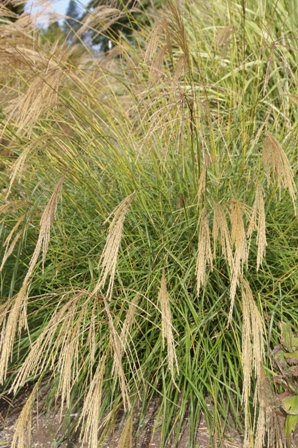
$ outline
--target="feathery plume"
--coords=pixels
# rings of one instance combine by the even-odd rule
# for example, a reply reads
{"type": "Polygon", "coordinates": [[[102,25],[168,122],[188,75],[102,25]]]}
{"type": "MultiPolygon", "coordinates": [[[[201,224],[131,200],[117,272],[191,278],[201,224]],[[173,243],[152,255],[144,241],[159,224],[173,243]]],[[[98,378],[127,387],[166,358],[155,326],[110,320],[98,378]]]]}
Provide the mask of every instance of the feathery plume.
{"type": "Polygon", "coordinates": [[[198,195],[197,193],[198,199],[198,204],[200,204],[200,201],[202,197],[205,193],[206,189],[206,183],[207,171],[207,167],[205,163],[200,174],[199,180],[198,191],[198,195]]]}
{"type": "Polygon", "coordinates": [[[225,45],[230,42],[229,41],[231,35],[234,31],[234,25],[228,25],[220,30],[216,39],[216,44],[217,46],[221,46],[225,45]]]}
{"type": "MultiPolygon", "coordinates": [[[[113,212],[114,216],[109,228],[109,230],[105,246],[98,265],[103,269],[93,292],[94,295],[103,288],[109,275],[110,278],[107,293],[107,297],[111,297],[115,274],[120,244],[123,232],[123,226],[126,214],[134,197],[134,193],[124,199],[113,212]]],[[[105,222],[107,222],[108,218],[105,222]]]]}
{"type": "Polygon", "coordinates": [[[41,115],[47,113],[57,105],[59,101],[59,94],[60,86],[62,85],[66,75],[65,74],[58,63],[54,64],[47,61],[49,65],[37,76],[24,94],[18,96],[15,100],[11,100],[9,105],[5,109],[9,120],[14,120],[18,128],[18,134],[21,134],[22,130],[30,131],[41,115]]]}
{"type": "Polygon", "coordinates": [[[215,43],[216,47],[221,50],[221,53],[224,54],[228,48],[231,41],[231,37],[235,31],[234,26],[235,25],[229,25],[221,29],[217,36],[215,43]]]}
{"type": "MultiPolygon", "coordinates": [[[[7,309],[5,310],[8,315],[5,322],[3,322],[3,326],[1,334],[0,345],[0,384],[2,384],[6,377],[9,359],[13,351],[14,342],[18,325],[20,330],[20,316],[22,307],[26,307],[27,302],[28,298],[27,293],[27,285],[22,287],[17,296],[12,299],[11,307],[9,311],[7,309]]],[[[24,323],[22,320],[22,324],[24,323]]]]}
{"type": "Polygon", "coordinates": [[[243,394],[242,394],[244,405],[246,410],[245,415],[245,441],[244,446],[250,446],[249,433],[249,415],[248,411],[251,386],[251,380],[254,372],[258,383],[261,379],[261,371],[264,353],[263,340],[263,327],[260,313],[255,303],[251,289],[247,281],[242,278],[241,280],[242,310],[243,315],[242,336],[242,365],[244,382],[243,380],[243,394]]]}
{"type": "Polygon", "coordinates": [[[151,62],[154,56],[156,55],[158,47],[160,44],[160,36],[165,28],[167,27],[166,20],[167,19],[161,19],[154,27],[152,31],[151,32],[146,49],[144,57],[144,61],[147,62],[151,62]]]}
{"type": "Polygon", "coordinates": [[[89,389],[86,395],[84,402],[82,411],[78,422],[76,428],[80,428],[80,433],[79,438],[80,442],[85,443],[91,448],[98,448],[98,437],[99,421],[100,409],[102,401],[102,390],[105,368],[105,356],[99,360],[99,361],[94,375],[90,384],[89,389]]]}
{"type": "Polygon", "coordinates": [[[198,253],[196,267],[197,289],[197,294],[201,293],[200,292],[200,288],[204,283],[206,275],[207,266],[209,262],[211,271],[213,267],[213,257],[210,240],[210,233],[208,217],[207,212],[205,206],[201,213],[199,221],[199,232],[198,249],[198,253]]]}
{"type": "Polygon", "coordinates": [[[130,412],[123,426],[122,430],[118,444],[118,448],[132,448],[133,446],[133,425],[132,412],[130,412]]]}
{"type": "Polygon", "coordinates": [[[28,205],[32,205],[32,203],[28,201],[18,200],[14,200],[16,201],[10,201],[1,206],[0,207],[0,214],[14,212],[28,205]]]}
{"type": "Polygon", "coordinates": [[[149,78],[150,82],[155,83],[164,76],[163,69],[164,58],[166,53],[168,49],[168,45],[164,45],[158,52],[158,53],[155,58],[150,67],[149,78]]]}
{"type": "Polygon", "coordinates": [[[257,246],[258,250],[257,255],[257,271],[260,266],[265,255],[266,248],[267,244],[266,235],[266,222],[265,209],[262,186],[258,183],[256,194],[249,225],[247,232],[248,241],[249,239],[248,248],[250,245],[251,237],[254,230],[257,230],[257,246]]]}
{"type": "Polygon", "coordinates": [[[109,328],[110,332],[110,347],[113,353],[113,361],[112,374],[115,372],[118,377],[121,391],[124,409],[126,410],[130,409],[131,405],[128,391],[127,380],[123,369],[122,362],[122,346],[121,341],[117,332],[114,325],[112,316],[106,299],[102,299],[104,300],[105,309],[108,319],[109,328]]]}
{"type": "Polygon", "coordinates": [[[231,281],[230,292],[230,301],[231,299],[230,310],[228,320],[229,324],[231,322],[234,303],[236,293],[236,289],[239,283],[239,279],[243,272],[243,268],[248,259],[248,252],[245,229],[242,214],[242,206],[241,202],[233,199],[231,202],[230,218],[231,224],[231,238],[232,246],[234,249],[232,277],[231,281]]]}
{"type": "MultiPolygon", "coordinates": [[[[107,5],[99,5],[93,9],[93,11],[86,15],[82,22],[82,25],[77,32],[78,36],[82,36],[85,32],[95,27],[98,29],[98,34],[102,33],[107,29],[114,23],[120,20],[127,13],[116,8],[110,7],[107,5]]],[[[131,9],[131,13],[135,10],[131,9]]]]}
{"type": "Polygon", "coordinates": [[[13,182],[14,184],[15,179],[20,178],[21,175],[23,171],[26,159],[31,149],[28,145],[22,152],[14,164],[11,171],[10,182],[6,196],[6,200],[10,194],[12,188],[13,182]]]}
{"type": "Polygon", "coordinates": [[[253,446],[256,448],[262,448],[264,445],[266,434],[268,437],[267,445],[279,448],[284,447],[284,439],[274,407],[274,402],[268,380],[265,374],[263,365],[264,359],[264,330],[262,317],[253,297],[253,294],[249,284],[245,279],[241,278],[240,285],[242,300],[243,323],[242,328],[242,351],[243,387],[242,397],[245,409],[245,419],[244,448],[248,448],[252,446],[250,427],[249,409],[250,405],[251,383],[254,375],[256,382],[254,397],[254,406],[256,413],[253,424],[254,440],[253,446]]]}
{"type": "Polygon", "coordinates": [[[162,341],[163,349],[165,346],[165,342],[167,342],[167,346],[168,362],[173,381],[175,384],[174,377],[174,371],[179,372],[178,362],[176,354],[175,345],[172,326],[172,317],[169,298],[168,291],[167,291],[165,274],[164,269],[162,273],[161,283],[158,296],[158,301],[160,305],[161,309],[162,329],[162,341]]]}
{"type": "Polygon", "coordinates": [[[132,325],[135,319],[135,315],[139,299],[139,295],[137,293],[129,305],[129,308],[127,312],[126,317],[123,324],[120,336],[120,338],[122,342],[122,347],[124,350],[126,346],[129,338],[132,325]]]}
{"type": "Polygon", "coordinates": [[[275,137],[266,132],[266,137],[264,142],[263,151],[263,162],[265,170],[266,170],[268,183],[270,182],[270,177],[277,178],[278,188],[281,193],[282,188],[287,188],[293,203],[295,213],[296,215],[296,203],[295,205],[297,189],[294,179],[294,176],[288,159],[283,149],[275,137]]]}
{"type": "Polygon", "coordinates": [[[55,217],[56,212],[59,198],[62,187],[64,180],[64,175],[59,181],[54,190],[50,199],[43,212],[40,222],[40,231],[37,243],[33,254],[29,264],[29,268],[26,274],[23,284],[27,284],[31,276],[37,262],[40,253],[42,250],[42,265],[44,270],[44,265],[49,242],[50,238],[50,229],[55,217]]]}
{"type": "Polygon", "coordinates": [[[84,330],[84,326],[82,323],[86,317],[86,307],[84,306],[78,314],[74,309],[72,314],[67,316],[70,323],[62,334],[60,330],[59,336],[65,336],[64,340],[60,338],[59,342],[61,346],[60,355],[55,369],[60,373],[56,396],[60,398],[60,416],[62,419],[64,408],[69,408],[70,404],[70,398],[72,387],[76,380],[79,370],[79,360],[78,360],[80,349],[80,335],[84,330]]]}
{"type": "Polygon", "coordinates": [[[17,421],[13,438],[11,448],[27,448],[31,446],[31,437],[32,415],[32,409],[38,390],[39,385],[39,381],[37,381],[30,395],[27,399],[25,404],[19,416],[17,421]]]}
{"type": "MultiPolygon", "coordinates": [[[[37,376],[43,371],[50,368],[54,371],[57,365],[57,359],[60,360],[59,354],[64,352],[64,347],[67,351],[67,344],[69,340],[68,334],[72,335],[74,317],[79,313],[84,315],[84,311],[78,311],[82,298],[86,309],[88,305],[88,297],[86,298],[86,291],[80,290],[68,298],[67,294],[61,295],[60,303],[67,297],[67,301],[60,309],[58,304],[56,313],[55,311],[45,327],[32,346],[29,353],[18,371],[10,390],[16,393],[18,389],[24,385],[27,378],[33,375],[37,376]]],[[[80,328],[76,328],[77,333],[81,334],[80,328]]],[[[59,391],[63,389],[58,385],[59,391]]],[[[61,403],[62,407],[65,404],[61,403]]],[[[64,362],[62,359],[62,366],[64,362]]]]}
{"type": "Polygon", "coordinates": [[[229,266],[231,272],[233,272],[233,268],[234,264],[232,247],[231,236],[229,230],[228,225],[223,207],[219,204],[217,202],[214,206],[213,221],[213,232],[212,230],[214,245],[214,252],[213,256],[215,257],[216,253],[216,244],[219,238],[219,240],[222,250],[223,255],[229,266]]]}
{"type": "Polygon", "coordinates": [[[5,250],[0,268],[0,272],[1,272],[7,259],[12,253],[14,249],[16,244],[20,238],[22,234],[22,231],[18,231],[15,235],[11,243],[11,240],[14,234],[17,230],[22,222],[24,221],[26,215],[22,215],[18,220],[17,222],[7,237],[4,243],[5,250]]]}

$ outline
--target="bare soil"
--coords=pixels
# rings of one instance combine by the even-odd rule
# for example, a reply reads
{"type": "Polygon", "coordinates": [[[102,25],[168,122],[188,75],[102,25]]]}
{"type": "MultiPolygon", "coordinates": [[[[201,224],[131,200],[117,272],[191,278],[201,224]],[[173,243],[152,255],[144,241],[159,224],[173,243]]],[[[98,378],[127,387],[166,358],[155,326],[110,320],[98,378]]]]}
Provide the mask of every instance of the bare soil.
{"type": "MultiPolygon", "coordinates": [[[[61,428],[61,422],[58,414],[51,413],[48,415],[33,415],[32,427],[33,427],[31,444],[30,448],[87,448],[87,445],[79,443],[71,438],[68,440],[63,439],[61,428]]],[[[159,448],[161,436],[160,431],[152,432],[153,422],[149,420],[143,427],[137,443],[133,443],[133,447],[138,448],[159,448]]],[[[0,448],[10,448],[12,443],[17,418],[17,414],[6,419],[1,423],[0,436],[0,448]]],[[[210,448],[210,439],[206,423],[203,418],[198,428],[197,439],[198,448],[210,448]]],[[[102,448],[118,448],[121,434],[121,428],[120,426],[113,431],[109,438],[102,446],[102,448]]],[[[241,438],[238,434],[227,438],[217,446],[221,448],[242,448],[241,438]]],[[[178,448],[188,448],[188,432],[187,421],[181,432],[180,439],[178,443],[178,448]]]]}
{"type": "MultiPolygon", "coordinates": [[[[63,420],[58,412],[51,411],[38,414],[35,412],[32,419],[32,433],[31,444],[28,448],[87,448],[86,444],[79,443],[74,435],[65,436],[65,432],[63,429],[63,420]]],[[[25,391],[13,404],[8,400],[0,400],[0,448],[11,448],[13,438],[18,417],[29,393],[25,391]]],[[[156,421],[157,403],[153,401],[148,407],[148,410],[137,441],[133,441],[125,446],[125,448],[159,448],[161,445],[161,434],[156,421]]],[[[235,431],[229,430],[225,435],[224,440],[217,440],[213,437],[211,441],[205,418],[202,417],[197,432],[197,436],[196,443],[198,448],[209,448],[212,446],[219,448],[243,448],[243,441],[241,435],[235,431]]],[[[118,448],[123,426],[123,420],[120,416],[109,436],[99,448],[118,448]]],[[[177,448],[188,448],[188,421],[186,419],[181,430],[177,448]]],[[[293,435],[291,448],[298,448],[298,429],[293,435]]],[[[77,414],[70,414],[70,419],[76,420],[77,414]]],[[[39,405],[42,404],[44,397],[39,397],[39,405]]]]}
{"type": "MultiPolygon", "coordinates": [[[[30,448],[87,448],[86,444],[79,443],[74,435],[65,436],[65,426],[58,410],[57,412],[51,411],[38,413],[35,411],[32,418],[32,434],[30,448]]],[[[11,448],[16,426],[17,420],[31,390],[24,390],[20,396],[13,403],[8,399],[0,399],[0,448],[11,448]]],[[[132,444],[126,445],[125,443],[125,448],[159,448],[161,445],[161,432],[157,423],[156,418],[158,403],[153,400],[149,406],[140,432],[137,441],[132,440],[132,444]]],[[[108,438],[107,438],[100,448],[118,448],[123,426],[123,419],[120,415],[108,438]]],[[[197,432],[197,444],[199,448],[209,448],[211,445],[206,420],[202,417],[197,432]]],[[[242,437],[234,431],[227,434],[225,440],[216,444],[219,448],[242,448],[242,437]]],[[[186,419],[181,430],[177,448],[188,448],[188,423],[186,419]]],[[[42,408],[45,397],[39,395],[39,407],[42,408]]],[[[78,414],[75,413],[70,415],[70,419],[74,421],[78,414]]]]}

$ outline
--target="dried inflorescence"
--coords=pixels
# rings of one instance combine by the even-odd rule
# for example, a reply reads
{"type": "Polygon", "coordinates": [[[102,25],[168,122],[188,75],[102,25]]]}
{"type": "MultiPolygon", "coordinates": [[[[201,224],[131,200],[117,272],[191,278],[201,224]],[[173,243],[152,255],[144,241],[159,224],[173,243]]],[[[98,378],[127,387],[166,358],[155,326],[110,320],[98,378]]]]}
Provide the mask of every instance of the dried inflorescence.
{"type": "Polygon", "coordinates": [[[172,376],[174,383],[175,373],[179,373],[179,368],[176,353],[175,346],[175,342],[173,333],[172,316],[169,297],[167,289],[166,282],[165,271],[163,271],[161,281],[158,297],[158,301],[160,305],[161,311],[161,321],[162,337],[163,349],[165,346],[165,341],[167,344],[168,366],[172,376]]]}
{"type": "Polygon", "coordinates": [[[264,166],[267,176],[268,183],[270,184],[271,178],[276,179],[280,193],[281,193],[282,189],[284,188],[288,189],[296,214],[296,198],[297,190],[294,178],[292,169],[288,159],[282,147],[276,138],[267,132],[266,137],[264,141],[263,154],[263,162],[264,166]]]}
{"type": "Polygon", "coordinates": [[[110,299],[113,287],[120,244],[123,232],[123,226],[126,214],[134,197],[134,193],[124,199],[113,212],[114,216],[109,228],[109,230],[104,249],[99,262],[99,266],[102,270],[99,278],[93,293],[95,294],[104,288],[107,279],[109,276],[109,282],[106,296],[110,299]]]}

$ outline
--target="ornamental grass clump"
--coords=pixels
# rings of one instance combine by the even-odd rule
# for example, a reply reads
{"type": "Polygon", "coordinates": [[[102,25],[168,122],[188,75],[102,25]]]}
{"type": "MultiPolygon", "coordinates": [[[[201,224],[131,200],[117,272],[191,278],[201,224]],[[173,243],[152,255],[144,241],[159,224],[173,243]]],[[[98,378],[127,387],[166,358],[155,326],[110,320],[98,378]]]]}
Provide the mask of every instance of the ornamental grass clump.
{"type": "Polygon", "coordinates": [[[0,31],[0,155],[1,159],[0,200],[1,279],[0,286],[0,378],[4,395],[19,393],[28,382],[33,390],[17,422],[13,446],[21,448],[31,443],[28,423],[40,390],[46,391],[47,405],[60,412],[61,419],[68,414],[76,415],[69,430],[90,447],[104,446],[115,428],[120,430],[119,446],[132,446],[140,441],[142,425],[152,403],[155,410],[153,428],[160,434],[161,446],[177,446],[183,427],[188,426],[189,447],[198,444],[198,425],[204,414],[212,443],[219,447],[231,426],[243,435],[244,447],[284,447],[283,422],[275,407],[276,386],[270,350],[279,343],[279,322],[297,322],[297,125],[297,78],[296,11],[294,2],[280,0],[272,4],[264,1],[231,2],[187,0],[179,3],[171,2],[150,16],[150,26],[137,25],[128,39],[121,34],[107,54],[100,54],[83,42],[86,29],[108,35],[108,24],[121,18],[114,5],[95,9],[76,32],[73,42],[48,39],[26,13],[12,23],[1,6],[0,31]]]}

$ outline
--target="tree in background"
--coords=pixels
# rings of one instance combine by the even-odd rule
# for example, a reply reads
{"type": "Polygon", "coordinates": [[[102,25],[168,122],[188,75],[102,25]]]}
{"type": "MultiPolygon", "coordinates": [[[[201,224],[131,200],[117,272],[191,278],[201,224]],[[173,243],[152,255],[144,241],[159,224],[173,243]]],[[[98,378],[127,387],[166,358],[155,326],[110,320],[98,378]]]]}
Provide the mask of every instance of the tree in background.
{"type": "Polygon", "coordinates": [[[79,25],[78,23],[80,18],[80,12],[77,4],[75,0],[70,0],[66,12],[67,19],[64,21],[64,25],[63,27],[65,32],[70,34],[71,35],[78,29],[79,25]]]}
{"type": "Polygon", "coordinates": [[[148,23],[151,10],[161,7],[165,0],[141,0],[137,1],[133,0],[118,0],[108,3],[107,0],[91,0],[87,6],[86,13],[82,16],[81,21],[85,18],[87,14],[94,14],[94,19],[92,22],[92,28],[89,32],[93,45],[100,45],[101,51],[106,52],[109,48],[115,44],[121,35],[128,37],[132,34],[133,30],[137,28],[142,23],[148,23]],[[106,19],[107,26],[104,26],[104,34],[102,33],[103,23],[101,7],[106,7],[115,10],[114,16],[107,16],[106,19]],[[118,9],[119,14],[116,13],[118,9]]]}

